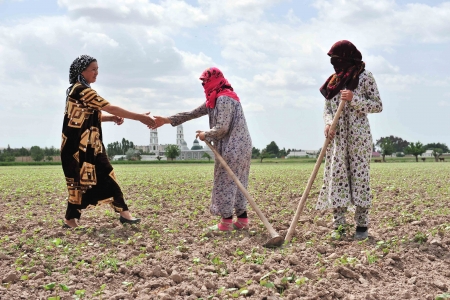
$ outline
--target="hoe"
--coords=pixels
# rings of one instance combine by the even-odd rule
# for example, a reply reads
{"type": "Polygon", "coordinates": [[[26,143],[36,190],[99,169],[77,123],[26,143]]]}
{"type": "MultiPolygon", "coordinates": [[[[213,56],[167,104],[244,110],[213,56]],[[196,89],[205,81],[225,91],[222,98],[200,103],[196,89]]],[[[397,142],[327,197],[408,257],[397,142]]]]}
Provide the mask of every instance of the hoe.
{"type": "MultiPolygon", "coordinates": [[[[326,152],[326,150],[331,140],[328,134],[325,140],[318,158],[317,159],[314,169],[308,181],[307,185],[299,203],[297,209],[296,213],[291,223],[284,241],[288,244],[291,240],[293,235],[300,216],[306,203],[306,200],[309,194],[312,184],[313,184],[321,164],[326,152]]],[[[332,123],[328,131],[334,131],[342,111],[345,106],[345,101],[341,100],[332,123]]]]}
{"type": "Polygon", "coordinates": [[[219,153],[217,151],[208,141],[204,141],[213,152],[215,156],[219,161],[220,163],[225,169],[228,174],[233,180],[235,182],[239,189],[245,196],[251,205],[253,209],[257,214],[269,232],[271,237],[271,239],[266,242],[263,246],[267,248],[275,248],[280,246],[283,244],[284,240],[274,229],[263,214],[251,196],[236,176],[219,153]]]}

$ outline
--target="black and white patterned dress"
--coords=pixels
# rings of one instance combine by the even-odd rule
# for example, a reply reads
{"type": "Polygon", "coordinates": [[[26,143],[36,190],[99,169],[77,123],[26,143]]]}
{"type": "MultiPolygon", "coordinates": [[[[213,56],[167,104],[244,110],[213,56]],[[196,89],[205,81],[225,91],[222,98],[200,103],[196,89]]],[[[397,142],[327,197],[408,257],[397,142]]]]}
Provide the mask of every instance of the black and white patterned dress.
{"type": "MultiPolygon", "coordinates": [[[[359,77],[359,84],[353,92],[353,99],[346,104],[338,123],[335,137],[327,148],[324,175],[324,181],[316,207],[318,209],[325,209],[343,207],[354,205],[361,207],[370,207],[372,198],[370,187],[370,162],[372,151],[372,137],[367,113],[377,113],[382,111],[382,104],[375,80],[371,72],[364,70],[359,77]]],[[[341,93],[329,100],[325,99],[325,104],[323,116],[326,124],[331,124],[340,102],[341,93]]]]}

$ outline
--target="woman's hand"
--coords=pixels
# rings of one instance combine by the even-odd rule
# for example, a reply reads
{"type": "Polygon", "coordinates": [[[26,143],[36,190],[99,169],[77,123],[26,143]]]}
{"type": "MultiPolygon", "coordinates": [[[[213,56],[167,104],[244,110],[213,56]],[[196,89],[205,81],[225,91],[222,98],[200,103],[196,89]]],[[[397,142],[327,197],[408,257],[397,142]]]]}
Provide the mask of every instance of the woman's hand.
{"type": "Polygon", "coordinates": [[[339,91],[341,92],[341,100],[344,101],[348,101],[348,102],[352,100],[353,96],[353,94],[351,90],[343,90],[339,91]]]}
{"type": "Polygon", "coordinates": [[[150,114],[150,112],[146,112],[148,113],[141,114],[139,118],[139,121],[144,124],[148,126],[149,127],[154,125],[155,124],[155,120],[151,117],[149,116],[150,114]]]}
{"type": "Polygon", "coordinates": [[[154,124],[152,126],[148,126],[149,128],[154,129],[155,129],[162,126],[162,125],[171,123],[171,120],[169,118],[160,116],[154,116],[154,124]]]}
{"type": "Polygon", "coordinates": [[[198,130],[196,131],[197,135],[196,133],[196,138],[198,138],[202,141],[206,140],[205,139],[205,132],[200,130],[198,130]]]}
{"type": "Polygon", "coordinates": [[[325,127],[324,133],[326,138],[329,138],[331,141],[334,137],[336,132],[331,130],[330,129],[331,125],[327,124],[325,127]]]}
{"type": "Polygon", "coordinates": [[[117,116],[112,116],[112,120],[115,124],[116,125],[120,125],[124,123],[124,118],[117,116]]]}

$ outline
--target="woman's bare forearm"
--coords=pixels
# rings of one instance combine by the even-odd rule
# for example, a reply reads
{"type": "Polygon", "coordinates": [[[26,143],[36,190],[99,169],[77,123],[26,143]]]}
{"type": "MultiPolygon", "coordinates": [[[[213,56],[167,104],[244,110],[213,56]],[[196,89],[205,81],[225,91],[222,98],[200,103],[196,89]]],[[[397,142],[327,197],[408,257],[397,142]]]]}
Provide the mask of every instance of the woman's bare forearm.
{"type": "Polygon", "coordinates": [[[110,122],[114,121],[113,118],[114,116],[112,115],[108,115],[102,114],[101,119],[102,122],[110,122]]]}
{"type": "Polygon", "coordinates": [[[128,111],[117,106],[109,105],[101,109],[113,115],[129,119],[140,121],[143,119],[143,115],[128,111]]]}

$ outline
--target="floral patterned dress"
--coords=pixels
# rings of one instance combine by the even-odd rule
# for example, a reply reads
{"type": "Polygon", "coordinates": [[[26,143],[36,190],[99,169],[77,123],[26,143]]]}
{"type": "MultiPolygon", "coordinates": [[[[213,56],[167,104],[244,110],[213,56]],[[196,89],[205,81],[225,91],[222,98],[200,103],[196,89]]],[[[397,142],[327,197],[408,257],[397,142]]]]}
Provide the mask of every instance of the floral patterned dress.
{"type": "MultiPolygon", "coordinates": [[[[250,166],[252,147],[252,143],[241,103],[227,96],[221,96],[217,98],[215,109],[208,108],[203,104],[192,111],[180,113],[169,117],[172,126],[177,126],[189,120],[197,118],[207,114],[209,115],[209,120],[210,130],[205,132],[206,140],[213,142],[217,150],[243,185],[247,189],[250,166]]],[[[238,216],[246,211],[247,201],[244,195],[239,191],[237,186],[227,173],[216,158],[214,172],[214,182],[210,210],[212,214],[221,216],[225,218],[232,216],[234,211],[238,216]]]]}
{"type": "MultiPolygon", "coordinates": [[[[358,87],[353,92],[353,99],[347,103],[342,113],[336,128],[336,135],[327,148],[324,175],[324,181],[316,207],[318,209],[326,209],[351,206],[370,207],[372,198],[370,187],[370,162],[372,151],[372,138],[367,113],[377,113],[382,111],[382,104],[375,80],[371,72],[365,70],[360,74],[358,87]]],[[[324,116],[325,124],[331,124],[340,102],[341,93],[329,100],[325,99],[324,116]]]]}

